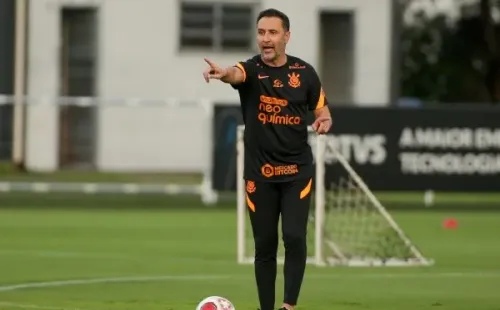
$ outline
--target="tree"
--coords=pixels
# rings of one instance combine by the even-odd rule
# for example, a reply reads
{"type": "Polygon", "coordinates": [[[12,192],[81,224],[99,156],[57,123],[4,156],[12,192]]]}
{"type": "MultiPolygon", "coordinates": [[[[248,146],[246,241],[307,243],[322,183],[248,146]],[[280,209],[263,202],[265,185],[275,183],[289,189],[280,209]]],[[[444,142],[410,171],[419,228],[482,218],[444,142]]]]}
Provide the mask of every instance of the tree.
{"type": "MultiPolygon", "coordinates": [[[[500,103],[500,52],[498,43],[500,31],[492,16],[500,7],[500,1],[479,0],[475,3],[460,3],[460,15],[458,19],[453,21],[445,14],[430,15],[423,11],[416,11],[411,14],[413,22],[404,24],[401,34],[401,56],[402,95],[406,97],[415,97],[425,101],[462,103],[466,102],[493,103],[500,103]]],[[[407,15],[413,0],[401,0],[401,6],[407,15]]]]}

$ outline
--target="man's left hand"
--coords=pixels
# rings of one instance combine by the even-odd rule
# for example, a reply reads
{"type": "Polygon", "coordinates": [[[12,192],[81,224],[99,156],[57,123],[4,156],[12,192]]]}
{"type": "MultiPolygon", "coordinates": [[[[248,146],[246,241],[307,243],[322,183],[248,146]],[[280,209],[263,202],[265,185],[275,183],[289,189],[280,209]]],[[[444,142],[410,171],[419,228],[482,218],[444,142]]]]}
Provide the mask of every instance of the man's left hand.
{"type": "Polygon", "coordinates": [[[328,133],[332,125],[332,121],[331,117],[323,116],[321,116],[317,118],[316,119],[312,125],[313,130],[315,130],[317,134],[324,134],[328,133]]]}

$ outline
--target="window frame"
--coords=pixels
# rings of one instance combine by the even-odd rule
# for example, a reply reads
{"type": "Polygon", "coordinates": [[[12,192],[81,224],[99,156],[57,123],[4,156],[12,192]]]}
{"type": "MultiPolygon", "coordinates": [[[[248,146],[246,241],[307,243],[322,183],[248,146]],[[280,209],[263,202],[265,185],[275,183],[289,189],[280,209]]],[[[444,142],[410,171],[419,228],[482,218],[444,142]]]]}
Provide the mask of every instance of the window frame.
{"type": "Polygon", "coordinates": [[[250,26],[248,30],[247,47],[228,47],[223,45],[223,36],[224,30],[222,26],[223,20],[223,15],[224,7],[242,7],[250,10],[250,25],[253,25],[258,13],[259,4],[254,1],[244,1],[235,3],[230,1],[202,0],[179,0],[178,5],[179,18],[178,23],[178,50],[183,52],[186,51],[205,51],[217,53],[243,53],[256,51],[256,46],[254,38],[255,28],[250,26]],[[209,30],[211,31],[211,40],[212,44],[209,46],[196,46],[183,44],[183,34],[186,29],[183,25],[184,7],[182,7],[185,5],[210,5],[212,10],[213,28],[209,30]]]}

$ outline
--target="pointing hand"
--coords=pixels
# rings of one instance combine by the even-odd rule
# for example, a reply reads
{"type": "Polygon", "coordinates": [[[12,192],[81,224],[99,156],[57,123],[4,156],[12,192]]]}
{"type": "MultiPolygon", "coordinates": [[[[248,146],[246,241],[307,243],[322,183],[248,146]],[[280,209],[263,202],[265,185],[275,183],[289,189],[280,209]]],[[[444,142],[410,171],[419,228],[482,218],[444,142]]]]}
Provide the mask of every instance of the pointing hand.
{"type": "Polygon", "coordinates": [[[227,70],[219,67],[219,66],[208,59],[204,57],[205,63],[206,61],[209,66],[203,73],[204,79],[208,84],[210,79],[217,79],[219,80],[227,75],[227,70]]]}

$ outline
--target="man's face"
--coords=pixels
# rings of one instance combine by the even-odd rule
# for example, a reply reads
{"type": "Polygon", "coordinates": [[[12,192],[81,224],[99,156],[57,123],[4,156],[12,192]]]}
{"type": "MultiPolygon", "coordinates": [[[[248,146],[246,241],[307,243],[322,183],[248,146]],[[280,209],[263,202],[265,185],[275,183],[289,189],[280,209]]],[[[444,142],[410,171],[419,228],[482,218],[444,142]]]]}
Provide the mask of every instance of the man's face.
{"type": "Polygon", "coordinates": [[[279,56],[285,54],[285,48],[290,36],[290,33],[284,29],[281,19],[277,17],[264,17],[259,20],[257,27],[258,34],[257,37],[257,42],[261,52],[262,58],[266,61],[272,61],[276,60],[279,56]]]}

